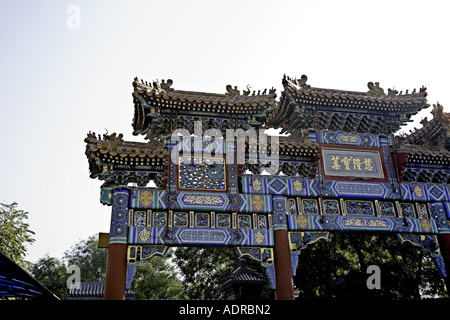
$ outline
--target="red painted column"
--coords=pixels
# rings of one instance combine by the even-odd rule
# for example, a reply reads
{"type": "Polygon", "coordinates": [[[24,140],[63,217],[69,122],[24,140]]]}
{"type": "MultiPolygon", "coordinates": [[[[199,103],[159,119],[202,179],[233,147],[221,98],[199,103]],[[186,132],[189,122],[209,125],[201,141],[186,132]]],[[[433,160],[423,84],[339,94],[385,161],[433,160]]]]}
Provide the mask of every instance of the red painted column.
{"type": "Polygon", "coordinates": [[[273,206],[272,227],[274,231],[274,259],[276,284],[275,300],[294,300],[293,276],[292,272],[287,222],[286,207],[286,200],[284,196],[273,196],[273,206]]]}
{"type": "Polygon", "coordinates": [[[108,251],[106,271],[105,284],[104,300],[125,300],[125,292],[127,269],[127,244],[123,243],[110,243],[108,247],[108,251]]]}
{"type": "Polygon", "coordinates": [[[443,233],[438,235],[438,240],[441,253],[442,256],[444,261],[446,273],[448,277],[444,278],[447,289],[447,292],[450,292],[450,233],[443,233]]]}
{"type": "Polygon", "coordinates": [[[128,205],[130,195],[128,190],[124,189],[117,189],[113,191],[111,222],[106,271],[105,286],[104,300],[125,300],[125,292],[127,272],[127,247],[128,225],[128,215],[129,209],[128,205]]]}
{"type": "Polygon", "coordinates": [[[293,274],[292,273],[291,261],[289,244],[288,235],[288,231],[285,229],[274,230],[274,240],[275,244],[274,249],[274,258],[276,281],[276,285],[275,300],[294,300],[293,274]]]}
{"type": "Polygon", "coordinates": [[[440,252],[442,256],[447,276],[444,280],[447,288],[447,292],[450,292],[450,226],[449,222],[450,216],[450,202],[430,202],[430,211],[431,217],[435,219],[439,232],[437,236],[439,244],[440,252]]]}

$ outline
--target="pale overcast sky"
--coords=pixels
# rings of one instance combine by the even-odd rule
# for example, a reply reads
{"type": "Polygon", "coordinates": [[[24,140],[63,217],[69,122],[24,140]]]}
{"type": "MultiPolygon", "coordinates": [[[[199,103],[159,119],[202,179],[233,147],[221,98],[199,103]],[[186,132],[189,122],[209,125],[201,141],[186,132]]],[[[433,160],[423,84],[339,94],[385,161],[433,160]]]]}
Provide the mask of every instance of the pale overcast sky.
{"type": "MultiPolygon", "coordinates": [[[[77,241],[99,232],[109,232],[110,208],[99,203],[101,181],[90,179],[83,139],[90,130],[104,134],[105,130],[123,133],[126,140],[143,141],[141,137],[133,137],[131,123],[133,117],[132,82],[135,75],[147,81],[172,78],[174,89],[224,93],[227,83],[242,89],[249,85],[255,90],[275,87],[280,94],[283,74],[298,78],[305,73],[311,86],[366,92],[368,81],[379,81],[381,87],[405,91],[427,86],[429,104],[441,103],[446,111],[450,111],[450,95],[448,75],[450,71],[450,36],[449,1],[212,1],[127,1],[95,0],[48,1],[0,0],[0,131],[2,154],[0,158],[0,202],[18,202],[21,209],[29,212],[30,228],[36,232],[36,242],[30,246],[27,259],[33,262],[47,254],[58,258],[77,241]],[[80,20],[72,19],[78,9],[80,20]]],[[[414,118],[416,123],[429,112],[430,108],[414,118]]]]}

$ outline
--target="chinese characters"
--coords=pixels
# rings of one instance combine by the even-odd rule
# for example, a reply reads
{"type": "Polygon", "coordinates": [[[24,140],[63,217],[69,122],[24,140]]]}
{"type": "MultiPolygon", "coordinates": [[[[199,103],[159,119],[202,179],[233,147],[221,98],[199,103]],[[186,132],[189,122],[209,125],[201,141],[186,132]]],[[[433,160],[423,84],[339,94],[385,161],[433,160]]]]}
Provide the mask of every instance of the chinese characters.
{"type": "Polygon", "coordinates": [[[368,157],[359,157],[347,156],[341,157],[336,155],[331,157],[331,161],[332,163],[331,168],[335,170],[341,170],[341,166],[343,166],[343,169],[347,171],[355,170],[358,171],[373,171],[374,169],[372,159],[368,157]]]}
{"type": "Polygon", "coordinates": [[[323,167],[325,171],[325,175],[332,176],[340,176],[353,178],[357,177],[359,178],[370,179],[374,178],[379,179],[384,179],[384,175],[382,159],[378,150],[365,150],[341,148],[329,148],[323,147],[322,150],[323,167]]]}

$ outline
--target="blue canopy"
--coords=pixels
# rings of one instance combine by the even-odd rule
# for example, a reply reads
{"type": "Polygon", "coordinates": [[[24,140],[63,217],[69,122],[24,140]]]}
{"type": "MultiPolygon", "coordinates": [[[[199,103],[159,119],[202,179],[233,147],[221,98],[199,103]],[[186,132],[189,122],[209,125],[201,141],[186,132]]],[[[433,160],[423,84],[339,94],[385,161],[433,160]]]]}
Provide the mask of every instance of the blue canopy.
{"type": "Polygon", "coordinates": [[[35,299],[54,300],[58,300],[58,298],[40,283],[32,277],[29,273],[8,257],[4,253],[0,251],[0,299],[5,298],[35,299]]]}

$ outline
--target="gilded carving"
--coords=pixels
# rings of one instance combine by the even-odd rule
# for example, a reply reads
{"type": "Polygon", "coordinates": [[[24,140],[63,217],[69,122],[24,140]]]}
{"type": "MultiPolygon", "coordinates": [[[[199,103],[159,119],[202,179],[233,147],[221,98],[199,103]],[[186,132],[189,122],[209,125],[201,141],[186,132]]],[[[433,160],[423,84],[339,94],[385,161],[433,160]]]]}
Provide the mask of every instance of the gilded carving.
{"type": "Polygon", "coordinates": [[[260,231],[259,230],[255,233],[254,237],[254,241],[255,239],[256,243],[261,244],[264,242],[265,238],[264,234],[260,231]]]}
{"type": "Polygon", "coordinates": [[[431,231],[432,227],[430,221],[426,220],[422,220],[421,218],[420,223],[421,227],[424,232],[427,232],[431,231]]]}
{"type": "Polygon", "coordinates": [[[298,192],[301,192],[303,188],[303,185],[301,181],[297,180],[295,180],[293,184],[294,190],[298,192]]]}
{"type": "Polygon", "coordinates": [[[256,178],[252,180],[252,186],[253,190],[258,191],[260,191],[262,189],[262,185],[261,181],[257,178],[256,178]]]}
{"type": "Polygon", "coordinates": [[[306,228],[308,225],[308,220],[305,216],[299,215],[296,220],[298,226],[302,228],[306,228]]]}
{"type": "Polygon", "coordinates": [[[367,219],[351,218],[349,219],[344,219],[343,222],[344,227],[362,227],[381,228],[387,228],[388,224],[386,220],[378,219],[367,219]]]}
{"type": "Polygon", "coordinates": [[[183,196],[183,203],[189,205],[204,205],[221,206],[224,204],[224,200],[222,196],[214,195],[199,195],[192,194],[188,195],[183,196]]]}
{"type": "Polygon", "coordinates": [[[262,208],[263,210],[264,205],[264,201],[262,197],[260,195],[256,195],[254,196],[253,196],[251,201],[252,205],[252,206],[257,212],[261,211],[262,208]]]}
{"type": "Polygon", "coordinates": [[[147,190],[144,190],[140,192],[139,197],[139,202],[145,207],[149,207],[150,205],[153,201],[153,193],[147,190]]]}
{"type": "Polygon", "coordinates": [[[146,242],[149,238],[151,234],[148,230],[147,228],[143,228],[139,233],[138,235],[139,239],[143,242],[146,242]]]}
{"type": "Polygon", "coordinates": [[[413,191],[416,196],[421,198],[422,196],[423,198],[423,191],[421,187],[420,189],[420,187],[416,185],[414,189],[413,190],[413,191]]]}

